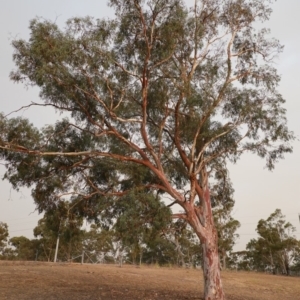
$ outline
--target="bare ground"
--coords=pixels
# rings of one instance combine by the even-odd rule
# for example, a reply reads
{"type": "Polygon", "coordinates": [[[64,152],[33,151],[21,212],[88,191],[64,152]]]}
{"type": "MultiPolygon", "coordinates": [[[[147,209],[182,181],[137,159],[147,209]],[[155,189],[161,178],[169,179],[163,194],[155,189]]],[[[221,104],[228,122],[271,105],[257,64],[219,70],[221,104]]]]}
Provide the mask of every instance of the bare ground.
{"type": "MultiPolygon", "coordinates": [[[[118,299],[125,300],[144,299],[142,300],[168,299],[172,300],[195,299],[200,300],[203,292],[202,270],[169,268],[141,267],[125,266],[121,268],[115,265],[61,264],[34,262],[16,262],[0,261],[0,299],[23,300],[55,299],[62,300],[92,299],[107,300],[118,299]]],[[[222,272],[223,283],[228,300],[300,300],[300,278],[293,278],[255,273],[239,272],[222,272]]]]}

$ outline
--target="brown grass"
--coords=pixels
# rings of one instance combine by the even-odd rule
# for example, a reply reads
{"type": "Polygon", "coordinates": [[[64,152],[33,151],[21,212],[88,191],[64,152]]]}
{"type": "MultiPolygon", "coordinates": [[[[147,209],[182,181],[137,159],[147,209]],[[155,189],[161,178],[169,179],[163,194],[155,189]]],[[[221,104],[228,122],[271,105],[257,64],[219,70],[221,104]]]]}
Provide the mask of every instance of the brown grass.
{"type": "MultiPolygon", "coordinates": [[[[45,299],[74,299],[96,299],[107,300],[116,299],[127,300],[142,299],[146,300],[163,299],[179,300],[184,299],[202,299],[203,288],[202,274],[200,270],[169,268],[144,267],[140,268],[129,266],[119,267],[114,265],[62,264],[26,262],[11,262],[1,261],[0,266],[0,299],[19,299],[23,300],[28,299],[34,300],[45,299]]],[[[292,278],[254,273],[238,272],[222,272],[226,295],[228,300],[263,300],[267,299],[274,300],[295,300],[300,299],[300,278],[292,278]]]]}

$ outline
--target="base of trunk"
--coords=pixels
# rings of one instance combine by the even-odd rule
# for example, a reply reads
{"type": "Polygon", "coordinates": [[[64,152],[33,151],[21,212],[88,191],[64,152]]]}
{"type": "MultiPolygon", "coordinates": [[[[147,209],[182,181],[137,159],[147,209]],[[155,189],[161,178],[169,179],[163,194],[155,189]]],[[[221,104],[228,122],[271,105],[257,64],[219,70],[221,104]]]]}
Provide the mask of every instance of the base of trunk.
{"type": "Polygon", "coordinates": [[[225,300],[225,295],[223,289],[220,272],[220,268],[218,252],[217,243],[214,236],[213,238],[207,240],[206,243],[202,243],[203,251],[203,262],[204,284],[204,300],[225,300]]]}

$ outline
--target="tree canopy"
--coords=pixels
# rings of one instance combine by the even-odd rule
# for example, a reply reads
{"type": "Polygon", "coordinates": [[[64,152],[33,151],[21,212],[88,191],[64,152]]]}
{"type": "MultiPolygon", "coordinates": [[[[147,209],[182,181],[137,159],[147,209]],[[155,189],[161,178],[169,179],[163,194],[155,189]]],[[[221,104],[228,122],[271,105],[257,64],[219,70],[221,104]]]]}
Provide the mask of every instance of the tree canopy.
{"type": "Polygon", "coordinates": [[[34,186],[33,196],[41,212],[64,197],[74,197],[85,205],[85,212],[96,213],[106,207],[118,196],[122,196],[134,190],[149,193],[167,194],[171,203],[180,205],[184,211],[173,216],[186,220],[194,230],[202,244],[204,255],[205,299],[224,299],[220,280],[216,232],[212,215],[210,190],[228,161],[236,162],[242,153],[251,152],[265,158],[267,167],[272,170],[275,163],[291,150],[290,142],[294,137],[287,127],[283,98],[277,90],[280,79],[273,62],[283,48],[277,40],[269,37],[269,29],[257,29],[254,22],[264,22],[271,16],[270,0],[199,0],[189,10],[181,0],[110,0],[108,4],[116,10],[116,17],[111,20],[75,17],[68,21],[64,29],[60,29],[55,22],[36,18],[30,22],[30,37],[28,41],[19,39],[13,41],[15,69],[10,76],[13,81],[39,87],[41,103],[33,103],[28,106],[39,105],[54,107],[58,112],[68,112],[70,117],[38,131],[22,119],[0,119],[1,130],[0,147],[8,165],[6,176],[16,187],[23,185],[34,186]]]}
{"type": "Polygon", "coordinates": [[[295,227],[291,223],[286,221],[285,218],[280,209],[276,209],[266,220],[259,220],[256,230],[259,235],[259,239],[253,239],[247,244],[248,256],[251,261],[252,267],[259,270],[269,270],[274,273],[279,272],[283,274],[290,275],[291,266],[294,264],[298,257],[300,252],[300,243],[295,237],[293,233],[295,231],[295,227]]]}

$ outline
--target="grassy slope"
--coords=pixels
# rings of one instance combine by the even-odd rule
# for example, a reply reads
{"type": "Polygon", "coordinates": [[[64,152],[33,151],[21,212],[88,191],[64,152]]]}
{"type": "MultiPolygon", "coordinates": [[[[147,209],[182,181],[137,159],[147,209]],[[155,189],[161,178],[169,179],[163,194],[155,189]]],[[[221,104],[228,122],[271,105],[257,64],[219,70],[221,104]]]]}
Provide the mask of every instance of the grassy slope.
{"type": "MultiPolygon", "coordinates": [[[[112,265],[97,265],[63,264],[24,262],[10,262],[0,261],[0,299],[32,299],[36,300],[43,299],[99,299],[103,300],[120,299],[125,300],[142,299],[146,300],[159,299],[201,299],[202,291],[202,274],[200,270],[146,267],[138,268],[130,266],[119,267],[112,265]]],[[[300,299],[300,278],[292,278],[254,273],[238,272],[222,272],[226,295],[228,300],[263,300],[267,299],[274,300],[295,300],[300,299]]]]}

